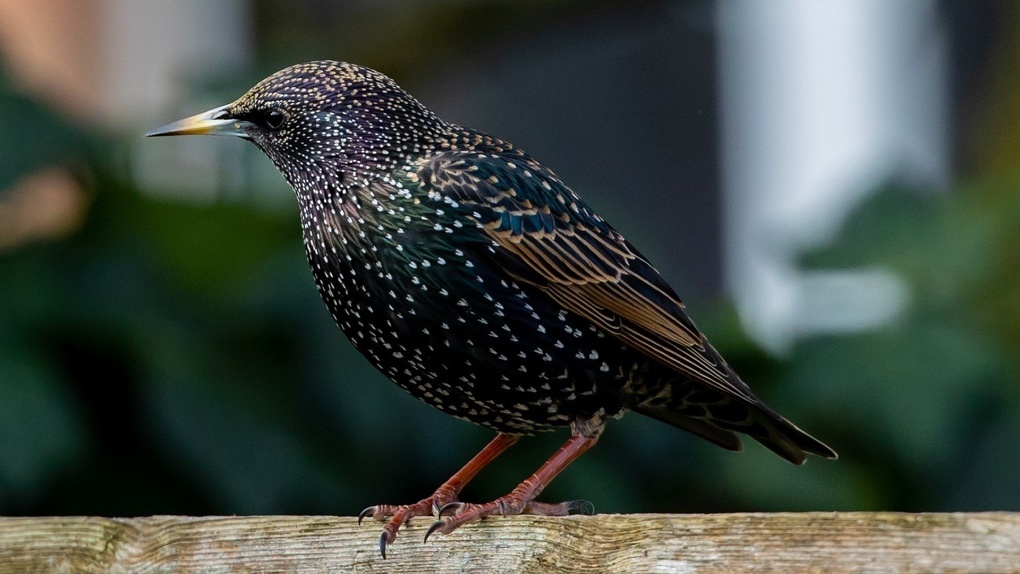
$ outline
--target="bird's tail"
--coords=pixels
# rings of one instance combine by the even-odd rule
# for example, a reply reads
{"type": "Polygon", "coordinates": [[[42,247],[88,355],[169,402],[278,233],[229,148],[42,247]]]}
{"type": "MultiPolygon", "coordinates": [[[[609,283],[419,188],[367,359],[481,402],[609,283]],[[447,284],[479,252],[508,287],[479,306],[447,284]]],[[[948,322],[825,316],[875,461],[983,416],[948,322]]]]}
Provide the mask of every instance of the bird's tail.
{"type": "Polygon", "coordinates": [[[686,393],[681,402],[650,400],[632,407],[634,411],[693,433],[719,446],[732,450],[741,450],[742,444],[736,433],[746,434],[780,456],[794,464],[804,464],[807,452],[830,459],[837,459],[837,454],[831,448],[802,430],[760,401],[755,404],[740,398],[703,387],[686,393]]]}
{"type": "Polygon", "coordinates": [[[753,431],[747,434],[777,454],[795,464],[803,464],[806,459],[806,453],[817,455],[834,461],[838,456],[835,451],[762,403],[761,408],[749,407],[751,411],[758,411],[754,416],[753,431]]]}

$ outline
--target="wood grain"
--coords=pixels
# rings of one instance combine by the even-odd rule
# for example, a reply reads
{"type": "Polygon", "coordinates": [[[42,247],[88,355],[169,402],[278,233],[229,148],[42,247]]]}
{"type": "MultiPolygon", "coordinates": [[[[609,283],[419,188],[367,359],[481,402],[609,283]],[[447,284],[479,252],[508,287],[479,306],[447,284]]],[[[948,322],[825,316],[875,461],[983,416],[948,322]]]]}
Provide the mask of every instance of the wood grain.
{"type": "Polygon", "coordinates": [[[862,512],[698,515],[605,515],[558,518],[525,516],[487,519],[423,544],[421,538],[431,521],[419,519],[403,531],[383,561],[378,552],[379,523],[357,525],[355,518],[318,516],[194,517],[160,516],[137,518],[66,517],[30,518],[0,518],[0,573],[109,572],[113,573],[270,572],[506,572],[626,573],[643,572],[1020,572],[1020,513],[915,514],[862,512]]]}

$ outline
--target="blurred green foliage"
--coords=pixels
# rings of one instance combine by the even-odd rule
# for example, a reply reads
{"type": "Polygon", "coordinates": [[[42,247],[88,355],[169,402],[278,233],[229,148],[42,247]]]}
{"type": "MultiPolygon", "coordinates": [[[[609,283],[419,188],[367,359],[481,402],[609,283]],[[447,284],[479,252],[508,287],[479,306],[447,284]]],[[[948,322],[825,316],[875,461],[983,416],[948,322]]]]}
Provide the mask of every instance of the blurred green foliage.
{"type": "MultiPolygon", "coordinates": [[[[428,493],[488,440],[489,432],[450,418],[411,399],[369,367],[345,340],[318,300],[302,252],[296,211],[270,212],[234,199],[207,204],[181,203],[131,185],[115,143],[81,130],[0,82],[0,190],[39,168],[61,164],[76,173],[90,199],[84,228],[67,238],[19,245],[0,254],[0,512],[7,514],[92,514],[355,513],[371,503],[414,501],[428,493]]],[[[752,443],[743,454],[727,453],[664,425],[632,415],[612,424],[598,447],[577,462],[546,491],[548,500],[588,497],[601,512],[847,509],[942,510],[1020,509],[1020,374],[1020,181],[1020,176],[974,182],[939,195],[889,185],[856,211],[832,245],[804,256],[806,268],[881,268],[897,274],[909,287],[910,305],[894,323],[869,333],[806,339],[783,360],[768,355],[744,338],[734,313],[725,302],[692,311],[701,326],[745,379],[779,410],[841,452],[839,462],[816,461],[794,468],[752,443]]],[[[530,472],[564,439],[562,433],[529,439],[492,465],[465,494],[474,500],[498,496],[530,472]]]]}
{"type": "Polygon", "coordinates": [[[909,285],[910,307],[894,324],[868,335],[812,340],[800,346],[792,358],[789,381],[784,381],[784,393],[799,394],[811,388],[817,401],[843,407],[830,420],[842,428],[854,455],[882,463],[875,473],[888,483],[889,504],[915,508],[1020,509],[1020,457],[1011,455],[1009,445],[1020,443],[1020,353],[1020,305],[1020,242],[1020,175],[964,185],[950,193],[936,195],[897,189],[882,190],[855,212],[835,246],[804,257],[807,267],[879,267],[893,271],[909,285]],[[824,386],[810,383],[821,376],[824,386]]]}

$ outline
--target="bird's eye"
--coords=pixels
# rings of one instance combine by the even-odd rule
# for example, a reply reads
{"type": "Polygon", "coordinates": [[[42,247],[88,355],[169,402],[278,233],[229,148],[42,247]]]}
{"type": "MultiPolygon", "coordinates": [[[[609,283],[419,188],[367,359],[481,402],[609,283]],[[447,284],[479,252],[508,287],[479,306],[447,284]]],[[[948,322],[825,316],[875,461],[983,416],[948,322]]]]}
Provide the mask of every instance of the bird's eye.
{"type": "Polygon", "coordinates": [[[264,122],[267,127],[271,129],[279,129],[283,124],[286,119],[286,115],[282,112],[274,109],[267,112],[264,116],[264,122]]]}

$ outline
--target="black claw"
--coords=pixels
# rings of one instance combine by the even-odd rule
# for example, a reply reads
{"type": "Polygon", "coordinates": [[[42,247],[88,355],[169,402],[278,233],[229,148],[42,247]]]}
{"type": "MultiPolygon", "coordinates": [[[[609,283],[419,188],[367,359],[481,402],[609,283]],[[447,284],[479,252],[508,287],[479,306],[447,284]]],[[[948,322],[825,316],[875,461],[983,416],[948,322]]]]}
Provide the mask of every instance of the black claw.
{"type": "Polygon", "coordinates": [[[569,502],[567,506],[568,514],[574,514],[593,515],[595,512],[594,505],[590,501],[584,500],[575,500],[569,502]]]}
{"type": "Polygon", "coordinates": [[[387,537],[387,532],[384,530],[380,537],[379,546],[381,555],[384,560],[386,559],[386,547],[388,542],[387,537]]]}
{"type": "Polygon", "coordinates": [[[446,513],[450,511],[455,511],[461,507],[463,503],[457,501],[453,501],[446,504],[439,508],[438,513],[438,517],[442,517],[446,513]]]}
{"type": "Polygon", "coordinates": [[[374,513],[376,506],[370,506],[361,511],[358,516],[358,525],[361,526],[363,519],[370,515],[374,513]]]}
{"type": "Polygon", "coordinates": [[[423,543],[425,543],[433,533],[444,525],[446,523],[442,520],[438,520],[432,524],[428,529],[425,534],[424,538],[423,543]]]}

